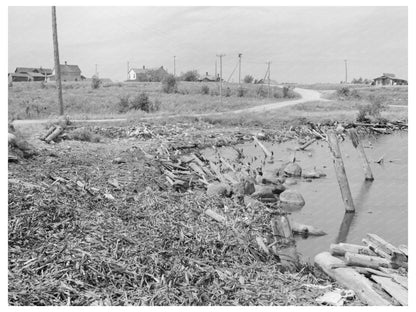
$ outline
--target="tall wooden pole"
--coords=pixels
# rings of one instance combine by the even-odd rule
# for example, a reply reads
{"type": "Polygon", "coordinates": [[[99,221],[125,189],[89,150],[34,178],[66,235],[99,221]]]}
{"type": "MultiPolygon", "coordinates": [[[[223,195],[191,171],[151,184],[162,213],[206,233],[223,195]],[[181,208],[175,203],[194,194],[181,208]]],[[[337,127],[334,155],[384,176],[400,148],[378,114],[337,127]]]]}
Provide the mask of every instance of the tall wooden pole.
{"type": "Polygon", "coordinates": [[[351,193],[341,153],[338,142],[337,136],[334,131],[330,130],[327,133],[329,148],[332,156],[336,174],[337,179],[340,189],[346,212],[355,212],[355,208],[353,202],[351,193]]]}
{"type": "Polygon", "coordinates": [[[270,61],[266,64],[268,64],[268,96],[270,99],[270,66],[271,62],[270,61]]]}
{"type": "Polygon", "coordinates": [[[238,54],[239,60],[239,86],[241,89],[241,60],[242,54],[240,54],[242,53],[238,54]]]}
{"type": "Polygon", "coordinates": [[[57,29],[56,16],[56,7],[52,5],[52,18],[53,38],[54,52],[55,72],[55,76],[58,93],[59,109],[59,114],[62,115],[64,114],[63,104],[62,89],[61,77],[60,66],[59,56],[58,43],[57,29]]]}
{"type": "Polygon", "coordinates": [[[219,54],[221,55],[217,55],[220,59],[220,102],[222,102],[222,57],[226,55],[224,54],[219,54]]]}
{"type": "Polygon", "coordinates": [[[364,170],[365,180],[369,181],[373,181],[374,179],[369,163],[367,158],[362,144],[355,129],[351,129],[348,131],[353,145],[357,150],[360,156],[362,163],[363,168],[364,170]]]}

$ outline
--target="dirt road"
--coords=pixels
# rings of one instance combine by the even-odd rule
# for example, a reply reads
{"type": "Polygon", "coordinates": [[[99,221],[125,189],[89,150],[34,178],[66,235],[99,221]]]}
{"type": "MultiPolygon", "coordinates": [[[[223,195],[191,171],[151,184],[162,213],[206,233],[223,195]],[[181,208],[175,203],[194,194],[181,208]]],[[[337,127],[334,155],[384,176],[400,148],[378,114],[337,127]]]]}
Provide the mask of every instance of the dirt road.
{"type": "MultiPolygon", "coordinates": [[[[308,89],[295,88],[294,91],[301,95],[301,98],[293,100],[286,101],[273,103],[242,109],[232,111],[220,112],[205,113],[197,114],[186,114],[164,115],[160,115],[144,117],[140,118],[140,120],[145,120],[160,119],[170,117],[197,117],[218,116],[226,114],[235,114],[255,112],[263,112],[277,109],[302,103],[314,101],[328,101],[321,98],[321,93],[317,91],[308,89]]],[[[80,123],[105,122],[125,122],[128,120],[125,118],[119,118],[115,119],[101,119],[79,120],[72,120],[72,122],[80,123]]],[[[46,123],[50,120],[46,119],[40,119],[38,120],[15,120],[13,123],[15,126],[33,124],[41,124],[46,123]]]]}

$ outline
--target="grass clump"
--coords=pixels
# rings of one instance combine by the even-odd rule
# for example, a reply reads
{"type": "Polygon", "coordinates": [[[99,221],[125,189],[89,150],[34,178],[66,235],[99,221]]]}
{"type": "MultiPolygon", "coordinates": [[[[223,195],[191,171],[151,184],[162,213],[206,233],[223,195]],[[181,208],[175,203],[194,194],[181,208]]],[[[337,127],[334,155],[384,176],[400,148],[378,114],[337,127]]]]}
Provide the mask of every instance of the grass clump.
{"type": "Polygon", "coordinates": [[[385,97],[381,95],[369,95],[367,101],[363,104],[359,104],[358,106],[358,110],[357,121],[360,122],[367,122],[372,120],[370,119],[379,119],[381,116],[381,112],[387,109],[388,105],[385,97]]]}
{"type": "Polygon", "coordinates": [[[208,95],[210,90],[208,86],[207,85],[203,85],[201,88],[201,94],[208,95]]]}
{"type": "Polygon", "coordinates": [[[99,78],[94,76],[93,78],[92,76],[91,87],[93,89],[97,89],[101,86],[102,82],[99,78]]]}
{"type": "Polygon", "coordinates": [[[162,91],[165,93],[176,93],[178,89],[178,83],[176,79],[173,75],[168,75],[164,77],[162,81],[162,91]]]}
{"type": "Polygon", "coordinates": [[[237,90],[237,97],[244,97],[247,93],[247,89],[243,88],[244,87],[239,87],[237,90]]]}

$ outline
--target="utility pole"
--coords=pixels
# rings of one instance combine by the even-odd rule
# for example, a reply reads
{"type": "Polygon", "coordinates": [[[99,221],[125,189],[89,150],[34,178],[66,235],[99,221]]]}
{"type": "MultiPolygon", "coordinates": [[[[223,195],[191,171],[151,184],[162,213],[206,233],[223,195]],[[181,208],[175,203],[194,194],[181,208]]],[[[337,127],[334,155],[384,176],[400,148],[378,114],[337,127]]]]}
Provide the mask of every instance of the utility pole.
{"type": "Polygon", "coordinates": [[[222,102],[222,57],[226,55],[224,54],[220,54],[218,55],[217,53],[217,57],[221,58],[220,59],[220,102],[222,102]]]}
{"type": "Polygon", "coordinates": [[[127,61],[127,80],[129,80],[129,69],[130,71],[129,65],[129,61],[127,61]]]}
{"type": "Polygon", "coordinates": [[[267,72],[268,78],[268,97],[270,97],[270,66],[271,62],[269,61],[267,62],[268,66],[267,72]]]}
{"type": "Polygon", "coordinates": [[[172,57],[174,58],[174,75],[176,78],[176,56],[172,57]]]}
{"type": "Polygon", "coordinates": [[[57,29],[56,16],[56,7],[52,5],[52,22],[54,53],[55,72],[55,76],[58,93],[59,110],[59,114],[62,115],[64,114],[63,104],[62,89],[61,77],[60,66],[59,56],[58,43],[57,29]]]}
{"type": "Polygon", "coordinates": [[[345,64],[345,82],[346,84],[348,80],[347,77],[348,77],[347,70],[347,59],[344,60],[345,64]]]}
{"type": "Polygon", "coordinates": [[[215,60],[215,79],[217,76],[217,60],[215,60]]]}
{"type": "Polygon", "coordinates": [[[241,89],[241,58],[242,54],[240,53],[238,54],[239,60],[239,86],[241,89]]]}

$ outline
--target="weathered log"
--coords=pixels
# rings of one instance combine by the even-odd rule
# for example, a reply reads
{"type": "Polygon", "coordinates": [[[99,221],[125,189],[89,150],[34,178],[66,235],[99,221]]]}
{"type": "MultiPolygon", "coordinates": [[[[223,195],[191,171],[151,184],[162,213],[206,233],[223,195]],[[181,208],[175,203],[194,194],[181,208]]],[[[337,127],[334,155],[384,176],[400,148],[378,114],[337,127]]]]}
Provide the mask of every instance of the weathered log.
{"type": "MultiPolygon", "coordinates": [[[[367,234],[366,238],[367,238],[368,242],[379,249],[379,250],[384,252],[392,257],[392,261],[397,262],[407,262],[407,256],[399,249],[375,234],[367,234]]],[[[371,250],[371,245],[370,248],[371,250]]]]}
{"type": "Polygon", "coordinates": [[[315,138],[311,140],[302,145],[295,150],[303,150],[307,148],[309,146],[316,141],[316,138],[315,138]]]}
{"type": "Polygon", "coordinates": [[[46,140],[47,137],[54,131],[56,127],[53,124],[52,127],[51,125],[45,135],[44,134],[41,138],[42,141],[46,140]]]}
{"type": "Polygon", "coordinates": [[[391,278],[381,276],[373,275],[371,278],[375,281],[388,293],[403,306],[407,306],[408,304],[408,290],[403,287],[399,284],[395,283],[391,278]]]}
{"type": "Polygon", "coordinates": [[[261,147],[266,156],[271,158],[273,156],[271,152],[254,136],[253,135],[253,140],[261,147]]]}
{"type": "Polygon", "coordinates": [[[314,227],[310,225],[303,224],[295,222],[291,222],[291,227],[293,232],[298,234],[302,234],[316,236],[322,236],[327,234],[327,233],[320,229],[314,227]]]}
{"type": "Polygon", "coordinates": [[[332,255],[344,256],[346,252],[350,252],[350,253],[367,255],[371,256],[375,256],[376,254],[368,248],[369,247],[359,245],[344,243],[340,243],[338,244],[331,244],[330,247],[330,251],[332,255]]]}
{"type": "Polygon", "coordinates": [[[374,178],[367,158],[362,144],[355,129],[351,129],[348,131],[353,145],[357,150],[361,159],[363,168],[364,170],[365,180],[372,181],[374,180],[374,178]]]}
{"type": "Polygon", "coordinates": [[[63,132],[64,128],[60,126],[57,126],[55,129],[45,140],[46,143],[50,143],[53,140],[59,135],[63,132]]]}
{"type": "Polygon", "coordinates": [[[341,153],[338,143],[337,137],[334,131],[330,130],[327,134],[328,139],[328,143],[333,160],[334,165],[337,179],[341,192],[342,197],[344,204],[346,212],[354,212],[355,210],[349,185],[345,170],[345,169],[341,153]]]}
{"type": "Polygon", "coordinates": [[[210,209],[206,209],[208,210],[205,210],[205,214],[217,221],[217,222],[226,224],[226,218],[223,216],[217,213],[210,209]]]}
{"type": "Polygon", "coordinates": [[[373,289],[373,284],[371,281],[360,274],[353,269],[348,267],[340,267],[333,269],[331,267],[344,265],[343,261],[335,257],[331,256],[329,252],[323,252],[315,256],[314,262],[319,267],[329,276],[345,287],[354,291],[360,300],[372,306],[388,306],[392,304],[373,289]]]}
{"type": "Polygon", "coordinates": [[[384,267],[388,268],[391,267],[390,261],[381,257],[364,255],[360,254],[356,254],[348,252],[346,252],[345,255],[345,261],[348,266],[357,266],[368,267],[372,268],[377,269],[380,267],[384,267]]]}

